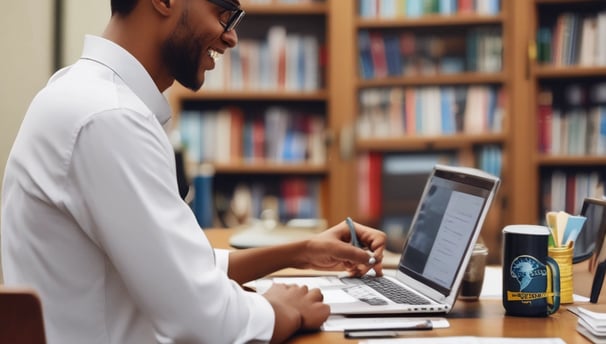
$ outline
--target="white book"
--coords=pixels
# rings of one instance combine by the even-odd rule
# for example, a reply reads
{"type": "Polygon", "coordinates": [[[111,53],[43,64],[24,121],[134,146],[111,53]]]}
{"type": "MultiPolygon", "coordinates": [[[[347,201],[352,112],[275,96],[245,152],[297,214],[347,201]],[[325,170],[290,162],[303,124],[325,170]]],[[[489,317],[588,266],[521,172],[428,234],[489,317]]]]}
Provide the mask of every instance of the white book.
{"type": "Polygon", "coordinates": [[[557,108],[553,108],[552,112],[551,131],[551,141],[552,139],[550,154],[553,155],[558,155],[562,153],[561,127],[561,123],[562,119],[561,111],[557,108]]]}
{"type": "Polygon", "coordinates": [[[304,65],[304,75],[303,90],[308,91],[318,90],[320,87],[320,66],[319,62],[320,54],[319,44],[317,38],[311,35],[303,36],[302,45],[303,45],[304,65]]]}
{"type": "Polygon", "coordinates": [[[566,191],[566,175],[564,172],[557,170],[552,173],[551,180],[551,202],[550,209],[553,211],[557,211],[565,209],[566,191]]]}
{"type": "Polygon", "coordinates": [[[285,69],[285,82],[284,87],[286,90],[295,91],[300,90],[299,83],[300,78],[299,69],[299,60],[301,56],[302,52],[301,44],[301,35],[293,33],[287,35],[285,45],[286,46],[285,53],[286,68],[285,69]]]}
{"type": "Polygon", "coordinates": [[[216,150],[215,161],[222,163],[226,163],[230,161],[231,149],[231,114],[227,109],[222,109],[217,112],[216,117],[216,124],[215,128],[216,138],[216,150]]]}
{"type": "Polygon", "coordinates": [[[582,26],[582,33],[580,45],[579,65],[584,66],[591,66],[595,64],[596,50],[596,39],[597,21],[596,17],[587,17],[583,19],[582,26]]]}

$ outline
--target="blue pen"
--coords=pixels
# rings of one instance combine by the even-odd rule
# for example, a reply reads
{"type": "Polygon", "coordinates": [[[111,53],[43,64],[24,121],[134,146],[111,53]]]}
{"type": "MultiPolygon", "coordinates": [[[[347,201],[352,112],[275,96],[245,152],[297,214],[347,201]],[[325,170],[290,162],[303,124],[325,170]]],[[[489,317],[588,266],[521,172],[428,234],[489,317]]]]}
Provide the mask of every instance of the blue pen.
{"type": "MultiPolygon", "coordinates": [[[[351,242],[353,246],[360,248],[362,247],[360,244],[359,240],[356,233],[354,224],[351,218],[347,216],[346,221],[350,231],[351,241],[351,242]]],[[[370,265],[374,265],[376,262],[376,258],[375,258],[373,253],[369,251],[370,257],[368,263],[370,265]]]]}
{"type": "Polygon", "coordinates": [[[354,224],[351,218],[347,216],[346,221],[350,231],[351,241],[352,245],[353,245],[356,247],[361,247],[356,233],[354,224]]]}

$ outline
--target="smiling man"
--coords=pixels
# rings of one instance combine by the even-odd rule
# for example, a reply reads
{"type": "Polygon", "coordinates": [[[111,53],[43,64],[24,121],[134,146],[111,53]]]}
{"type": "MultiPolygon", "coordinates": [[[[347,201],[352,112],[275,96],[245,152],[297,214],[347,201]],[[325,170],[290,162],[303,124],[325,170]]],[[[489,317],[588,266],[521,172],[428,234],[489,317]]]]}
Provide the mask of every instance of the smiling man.
{"type": "Polygon", "coordinates": [[[170,116],[169,105],[162,94],[175,80],[195,91],[203,85],[205,73],[214,68],[216,57],[237,44],[236,26],[245,15],[239,3],[231,0],[111,0],[112,16],[102,36],[86,36],[81,58],[73,65],[57,72],[32,101],[13,146],[6,166],[2,197],[2,254],[6,285],[28,285],[38,291],[42,299],[47,339],[49,344],[92,343],[212,343],[281,342],[300,329],[317,329],[330,314],[319,291],[296,286],[276,285],[262,295],[245,291],[241,284],[286,267],[349,271],[353,275],[362,275],[372,267],[380,274],[385,235],[379,231],[357,224],[355,230],[362,244],[375,253],[376,263],[370,267],[367,252],[349,244],[350,233],[344,221],[311,239],[280,246],[231,252],[212,249],[190,208],[180,197],[176,180],[174,153],[163,127],[170,116]]]}

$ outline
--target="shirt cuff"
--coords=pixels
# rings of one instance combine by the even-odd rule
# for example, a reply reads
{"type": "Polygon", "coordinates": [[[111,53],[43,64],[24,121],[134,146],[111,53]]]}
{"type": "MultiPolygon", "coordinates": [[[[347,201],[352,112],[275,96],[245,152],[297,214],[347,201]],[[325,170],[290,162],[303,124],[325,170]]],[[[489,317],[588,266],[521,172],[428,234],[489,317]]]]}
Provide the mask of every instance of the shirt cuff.
{"type": "Polygon", "coordinates": [[[216,267],[227,273],[228,269],[229,261],[229,256],[230,250],[222,249],[214,249],[215,255],[215,263],[216,267]]]}
{"type": "Polygon", "coordinates": [[[252,315],[244,332],[244,338],[255,338],[254,343],[269,343],[273,334],[275,323],[275,315],[272,305],[262,295],[254,293],[249,293],[250,298],[247,298],[249,303],[249,309],[253,311],[254,315],[252,315]]]}

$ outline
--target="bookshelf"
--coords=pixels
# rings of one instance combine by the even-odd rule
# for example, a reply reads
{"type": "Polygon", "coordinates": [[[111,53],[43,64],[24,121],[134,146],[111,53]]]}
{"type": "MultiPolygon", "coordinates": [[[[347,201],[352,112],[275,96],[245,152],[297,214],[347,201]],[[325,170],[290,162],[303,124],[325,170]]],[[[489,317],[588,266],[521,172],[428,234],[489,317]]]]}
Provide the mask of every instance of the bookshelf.
{"type": "MultiPolygon", "coordinates": [[[[606,170],[606,154],[545,154],[539,146],[539,96],[544,87],[552,87],[556,100],[567,85],[596,85],[606,79],[606,65],[563,62],[557,64],[538,62],[545,56],[544,45],[539,45],[537,33],[540,27],[554,25],[560,13],[597,13],[605,9],[606,2],[595,0],[497,0],[499,10],[494,12],[493,1],[474,2],[484,8],[444,14],[436,13],[408,15],[387,11],[361,15],[359,6],[367,0],[349,1],[335,0],[303,1],[293,4],[272,0],[265,2],[241,1],[248,13],[238,32],[241,45],[246,39],[265,40],[272,25],[284,25],[287,33],[294,32],[315,37],[321,46],[316,87],[251,87],[254,83],[239,81],[232,85],[231,74],[220,68],[210,73],[222,75],[223,81],[194,93],[174,84],[169,95],[178,121],[181,110],[218,110],[232,105],[242,110],[245,118],[259,116],[268,108],[277,106],[321,117],[324,121],[324,139],[325,159],[319,164],[304,160],[286,163],[270,159],[216,161],[212,163],[218,182],[233,187],[240,181],[258,180],[279,185],[280,180],[292,178],[307,180],[321,190],[314,195],[321,215],[332,225],[349,216],[360,222],[383,228],[380,215],[361,208],[361,200],[370,195],[365,185],[369,178],[383,178],[379,173],[369,174],[364,164],[380,164],[383,157],[431,155],[456,159],[456,164],[485,168],[482,164],[486,151],[498,150],[499,169],[502,185],[481,235],[490,250],[489,263],[500,262],[501,230],[506,224],[535,223],[542,222],[544,177],[555,170],[567,172],[606,170]],[[469,104],[491,103],[497,115],[474,117],[484,125],[479,131],[474,121],[445,129],[432,123],[429,131],[407,131],[405,118],[394,124],[386,120],[397,111],[384,105],[406,101],[406,94],[416,94],[433,107],[443,99],[435,95],[462,89],[468,91],[473,88],[478,98],[469,104]],[[380,38],[407,33],[406,42],[413,36],[427,52],[427,56],[413,56],[414,68],[401,61],[399,65],[385,59],[382,74],[366,74],[359,64],[361,31],[380,38]],[[376,133],[360,124],[361,119],[368,113],[375,114],[376,133]],[[488,61],[470,53],[479,49],[490,55],[488,61]],[[482,44],[469,43],[483,35],[489,36],[482,44]],[[381,127],[381,115],[389,125],[381,127]],[[370,103],[362,103],[362,98],[371,99],[370,103]]],[[[366,200],[377,209],[391,206],[366,200]]],[[[429,3],[455,4],[455,1],[425,1],[429,3]]],[[[401,2],[375,0],[375,4],[401,2]]],[[[192,164],[189,171],[195,171],[200,165],[192,164]]],[[[401,54],[409,58],[410,47],[401,54]]],[[[426,3],[419,0],[405,3],[426,3]]]]}
{"type": "Polygon", "coordinates": [[[354,196],[357,200],[358,220],[386,229],[402,220],[401,227],[406,227],[409,219],[392,217],[389,209],[414,211],[414,206],[403,201],[399,206],[384,198],[380,207],[376,207],[377,200],[363,201],[369,195],[381,198],[381,193],[372,190],[380,187],[385,194],[392,194],[390,188],[419,189],[416,185],[424,178],[415,171],[406,172],[407,166],[422,164],[429,166],[435,161],[483,168],[480,162],[483,148],[490,147],[491,152],[498,151],[498,173],[505,181],[486,223],[482,236],[491,253],[489,260],[496,263],[500,258],[500,230],[509,214],[506,204],[512,190],[507,182],[513,165],[510,161],[510,113],[511,64],[502,47],[511,39],[511,19],[509,15],[513,9],[510,2],[486,1],[479,6],[489,5],[494,7],[462,10],[456,6],[441,14],[440,4],[456,2],[435,2],[432,9],[425,8],[419,12],[391,15],[392,11],[386,10],[381,14],[383,4],[396,2],[363,0],[340,12],[353,13],[352,26],[356,40],[353,46],[353,80],[350,96],[356,100],[354,110],[354,154],[358,161],[369,161],[358,166],[359,180],[358,192],[354,196]],[[495,118],[487,119],[490,107],[467,112],[463,110],[467,104],[478,104],[492,101],[495,118]],[[432,123],[424,116],[414,118],[415,109],[406,108],[409,103],[415,103],[425,113],[443,114],[432,123]],[[462,113],[456,114],[444,108],[456,106],[452,90],[462,90],[465,103],[458,106],[462,113]],[[387,164],[404,166],[400,172],[387,173],[387,164]],[[370,14],[362,8],[371,3],[378,4],[376,12],[370,14]],[[399,50],[389,47],[394,36],[399,38],[399,50]],[[365,185],[362,180],[373,176],[382,182],[370,181],[365,185]],[[384,104],[401,103],[398,109],[393,109],[384,104]],[[383,48],[374,48],[373,44],[383,43],[383,48]],[[382,173],[371,172],[375,168],[383,169],[382,173]],[[464,119],[473,113],[475,120],[464,119]],[[480,95],[473,100],[472,91],[480,95]],[[457,125],[452,123],[456,115],[457,125]],[[450,125],[444,125],[448,117],[450,125]],[[381,94],[393,92],[392,96],[381,94]],[[381,185],[387,181],[391,186],[381,185]]]}
{"type": "Polygon", "coordinates": [[[602,1],[580,0],[536,0],[528,3],[529,25],[533,35],[528,46],[528,78],[530,93],[528,116],[525,121],[531,130],[528,144],[535,148],[528,153],[519,157],[529,162],[524,173],[528,176],[528,185],[536,198],[520,199],[521,206],[526,209],[518,217],[534,223],[544,223],[544,212],[548,210],[563,210],[578,215],[583,198],[603,195],[606,165],[606,132],[601,132],[600,127],[606,120],[606,14],[606,4],[602,1]]]}
{"type": "Polygon", "coordinates": [[[326,195],[334,194],[330,180],[334,178],[329,160],[333,154],[330,144],[331,132],[329,76],[325,59],[330,26],[328,1],[307,2],[259,1],[241,1],[248,15],[238,29],[239,45],[221,57],[214,70],[206,73],[205,85],[199,92],[192,92],[178,84],[172,85],[169,96],[175,113],[175,127],[180,129],[181,141],[186,148],[188,177],[194,178],[200,169],[211,166],[214,215],[213,227],[235,226],[248,216],[259,218],[265,208],[275,209],[281,222],[293,218],[320,217],[335,221],[326,195]]]}

